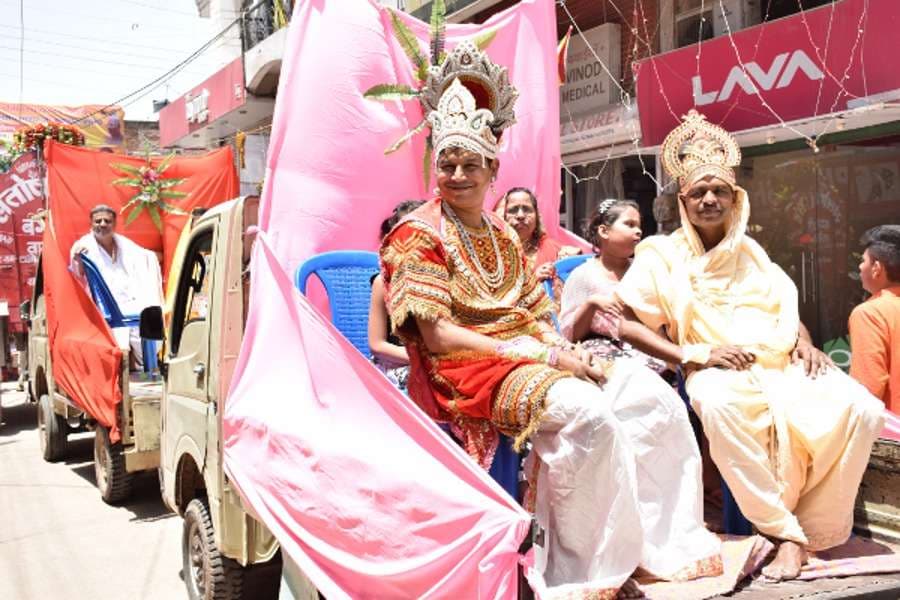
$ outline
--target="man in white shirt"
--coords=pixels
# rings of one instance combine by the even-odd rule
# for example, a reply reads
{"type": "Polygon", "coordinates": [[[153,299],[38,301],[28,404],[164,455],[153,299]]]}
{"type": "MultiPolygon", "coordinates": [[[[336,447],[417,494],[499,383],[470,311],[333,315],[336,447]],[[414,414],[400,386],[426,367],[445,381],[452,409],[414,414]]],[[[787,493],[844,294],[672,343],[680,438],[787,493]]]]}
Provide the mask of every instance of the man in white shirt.
{"type": "MultiPolygon", "coordinates": [[[[71,250],[71,261],[74,272],[81,274],[81,265],[76,256],[83,253],[97,266],[123,315],[140,314],[145,307],[163,305],[162,281],[159,263],[154,253],[141,247],[122,235],[115,233],[116,221],[116,211],[109,206],[101,204],[94,207],[90,212],[91,232],[85,235],[74,243],[71,250]]],[[[130,349],[138,367],[144,363],[138,327],[123,330],[128,332],[127,338],[114,329],[114,334],[122,349],[130,349]]]]}

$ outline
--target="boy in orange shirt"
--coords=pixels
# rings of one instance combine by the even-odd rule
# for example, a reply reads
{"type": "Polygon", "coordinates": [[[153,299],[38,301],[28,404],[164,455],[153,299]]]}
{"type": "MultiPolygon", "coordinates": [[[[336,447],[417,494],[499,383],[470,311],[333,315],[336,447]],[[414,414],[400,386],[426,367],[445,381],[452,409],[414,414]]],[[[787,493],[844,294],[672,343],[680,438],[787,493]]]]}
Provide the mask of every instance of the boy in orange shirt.
{"type": "Polygon", "coordinates": [[[900,225],[883,225],[871,229],[864,234],[862,242],[865,249],[859,269],[863,288],[873,296],[855,308],[849,317],[849,329],[852,351],[850,374],[861,383],[874,395],[884,401],[887,409],[896,414],[900,412],[900,225]]]}

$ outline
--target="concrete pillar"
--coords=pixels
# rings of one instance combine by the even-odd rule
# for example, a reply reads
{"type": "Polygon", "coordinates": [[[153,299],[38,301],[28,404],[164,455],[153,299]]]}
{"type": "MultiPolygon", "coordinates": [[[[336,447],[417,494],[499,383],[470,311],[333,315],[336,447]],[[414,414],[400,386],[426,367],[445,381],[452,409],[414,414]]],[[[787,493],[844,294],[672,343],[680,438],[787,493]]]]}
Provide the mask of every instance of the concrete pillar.
{"type": "Polygon", "coordinates": [[[675,49],[675,13],[674,8],[675,0],[659,0],[659,34],[660,52],[666,52],[675,49]]]}

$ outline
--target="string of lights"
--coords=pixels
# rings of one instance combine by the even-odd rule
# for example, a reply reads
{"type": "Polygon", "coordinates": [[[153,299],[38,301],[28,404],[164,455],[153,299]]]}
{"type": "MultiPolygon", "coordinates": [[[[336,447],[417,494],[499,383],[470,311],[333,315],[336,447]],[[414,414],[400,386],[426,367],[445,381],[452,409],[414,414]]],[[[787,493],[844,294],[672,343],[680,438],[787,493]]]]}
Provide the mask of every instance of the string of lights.
{"type": "MultiPolygon", "coordinates": [[[[852,69],[858,64],[862,70],[864,96],[868,95],[864,58],[865,45],[861,45],[868,16],[869,0],[865,1],[857,26],[857,35],[842,73],[838,77],[827,63],[829,43],[831,39],[835,16],[835,0],[831,2],[831,12],[825,34],[825,50],[816,44],[801,0],[797,0],[802,21],[817,58],[829,80],[835,83],[839,89],[827,114],[834,114],[842,98],[860,98],[847,89],[845,84],[852,69]]],[[[734,32],[723,0],[719,0],[718,7],[729,43],[746,80],[763,107],[776,120],[777,125],[803,140],[815,152],[820,151],[816,141],[840,121],[840,114],[827,119],[821,129],[813,135],[808,135],[787,121],[767,100],[762,91],[746,70],[746,63],[734,39],[734,32]]],[[[630,63],[637,59],[640,53],[640,44],[645,45],[649,56],[654,54],[651,42],[659,31],[660,23],[656,23],[656,30],[651,37],[642,0],[638,0],[633,12],[631,28],[632,40],[630,63]]],[[[619,92],[619,105],[629,110],[633,103],[633,96],[610,71],[606,63],[594,50],[566,4],[565,0],[558,0],[558,4],[563,10],[577,34],[619,92]]],[[[644,164],[641,152],[641,135],[635,123],[630,122],[631,143],[641,164],[643,174],[663,188],[644,164]]],[[[696,74],[700,75],[703,47],[703,30],[706,23],[706,0],[701,0],[696,59],[696,74]]],[[[591,180],[599,180],[612,156],[612,146],[602,162],[600,173],[590,176],[579,176],[563,163],[563,168],[576,184],[591,180]]],[[[674,119],[679,119],[672,106],[655,61],[651,61],[650,66],[667,109],[674,119]]],[[[754,44],[751,62],[755,61],[768,28],[760,27],[754,44]]],[[[625,24],[629,22],[615,0],[610,0],[609,4],[625,24]]],[[[820,81],[815,106],[818,115],[824,89],[825,79],[820,81]]],[[[769,0],[766,6],[763,23],[769,22],[772,4],[769,0]]],[[[736,107],[734,102],[728,109],[722,121],[726,119],[736,107]]],[[[566,117],[576,132],[572,116],[566,108],[566,117]]],[[[582,138],[578,142],[586,150],[590,149],[582,138]]]]}

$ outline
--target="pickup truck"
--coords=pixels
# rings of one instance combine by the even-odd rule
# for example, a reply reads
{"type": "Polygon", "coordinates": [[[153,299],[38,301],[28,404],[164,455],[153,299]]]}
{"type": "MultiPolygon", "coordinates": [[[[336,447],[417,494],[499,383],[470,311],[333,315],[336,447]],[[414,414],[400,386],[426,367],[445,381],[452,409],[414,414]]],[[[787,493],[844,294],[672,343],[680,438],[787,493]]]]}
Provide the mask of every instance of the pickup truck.
{"type": "MultiPolygon", "coordinates": [[[[248,511],[223,469],[222,411],[242,341],[249,288],[248,268],[252,237],[246,230],[257,223],[258,196],[241,197],[214,207],[194,221],[183,254],[175,257],[177,284],[166,336],[167,346],[162,367],[164,378],[161,418],[161,491],[165,505],[183,517],[182,547],[185,582],[190,600],[277,597],[281,565],[279,545],[269,530],[248,511]]],[[[314,588],[307,585],[309,597],[317,598],[314,588]]]]}
{"type": "Polygon", "coordinates": [[[122,399],[117,408],[117,418],[121,433],[121,440],[115,443],[111,442],[108,430],[78,406],[54,380],[47,324],[47,317],[42,270],[39,263],[31,304],[30,327],[28,342],[29,395],[31,401],[38,404],[37,410],[41,452],[46,461],[57,461],[63,459],[67,451],[67,438],[70,433],[94,430],[94,457],[95,477],[102,499],[108,503],[122,502],[130,495],[135,472],[155,470],[159,465],[161,380],[141,374],[130,374],[128,367],[128,355],[125,351],[120,365],[122,399]]]}

